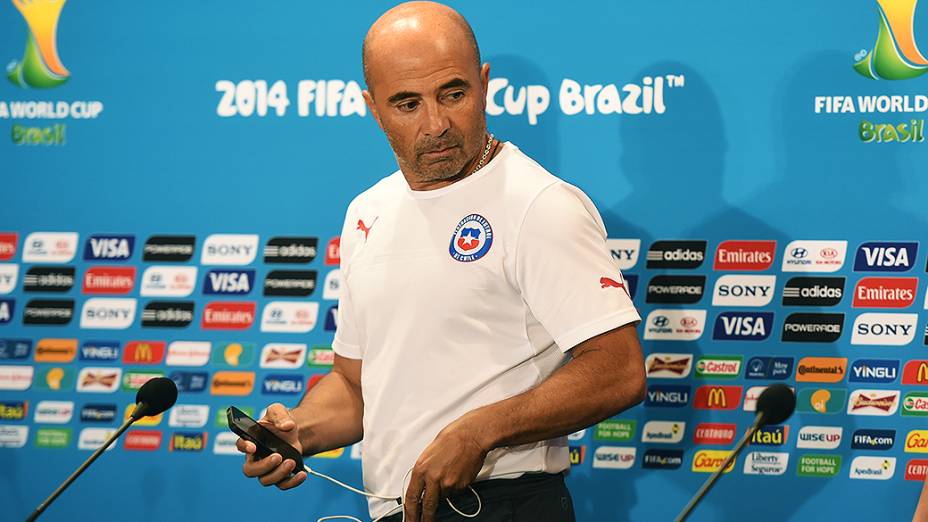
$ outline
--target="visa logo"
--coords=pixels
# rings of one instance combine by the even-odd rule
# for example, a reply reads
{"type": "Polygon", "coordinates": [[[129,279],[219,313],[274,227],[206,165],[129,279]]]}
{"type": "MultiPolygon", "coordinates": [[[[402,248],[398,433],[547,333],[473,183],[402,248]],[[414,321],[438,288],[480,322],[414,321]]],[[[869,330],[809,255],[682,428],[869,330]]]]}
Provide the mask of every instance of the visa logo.
{"type": "Polygon", "coordinates": [[[303,381],[302,377],[289,375],[267,375],[263,382],[263,393],[268,394],[288,394],[293,395],[303,393],[303,381]]]}
{"type": "Polygon", "coordinates": [[[849,382],[886,383],[890,383],[896,380],[899,364],[899,360],[889,360],[861,359],[854,362],[851,368],[851,373],[849,377],[849,382]]]}
{"type": "Polygon", "coordinates": [[[127,260],[131,257],[134,245],[134,236],[106,236],[94,235],[89,237],[85,247],[84,260],[127,260]]]}
{"type": "Polygon", "coordinates": [[[250,292],[254,282],[255,270],[239,270],[235,271],[223,270],[210,270],[204,279],[203,292],[208,295],[219,294],[244,295],[250,292]]]}
{"type": "Polygon", "coordinates": [[[334,305],[329,308],[327,312],[326,317],[324,328],[325,331],[336,331],[337,327],[337,322],[338,306],[334,305]]]}
{"type": "Polygon", "coordinates": [[[901,272],[909,270],[917,256],[918,242],[868,242],[862,244],[856,253],[854,271],[884,271],[901,272]]]}
{"type": "Polygon", "coordinates": [[[760,312],[756,313],[746,312],[723,312],[717,317],[712,338],[719,340],[739,340],[760,341],[769,337],[773,320],[773,312],[760,312]]]}
{"type": "Polygon", "coordinates": [[[119,359],[119,343],[114,341],[87,341],[82,345],[80,358],[83,360],[101,360],[110,361],[119,359]]]}

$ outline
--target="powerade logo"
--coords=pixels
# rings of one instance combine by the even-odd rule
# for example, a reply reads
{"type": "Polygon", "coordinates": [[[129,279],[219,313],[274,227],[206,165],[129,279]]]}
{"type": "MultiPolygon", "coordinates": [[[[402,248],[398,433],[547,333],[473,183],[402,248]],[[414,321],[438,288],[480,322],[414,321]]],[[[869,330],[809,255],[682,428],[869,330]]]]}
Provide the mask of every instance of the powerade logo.
{"type": "Polygon", "coordinates": [[[858,359],[852,364],[849,378],[849,382],[876,383],[891,383],[895,381],[897,377],[899,365],[899,360],[858,359]]]}
{"type": "Polygon", "coordinates": [[[745,378],[750,379],[783,380],[787,379],[791,376],[794,362],[794,358],[790,357],[771,357],[757,356],[748,360],[745,369],[745,378]]]}
{"type": "Polygon", "coordinates": [[[317,272],[313,270],[273,270],[265,277],[263,294],[266,296],[278,296],[307,297],[311,295],[316,288],[317,280],[317,272]]]}
{"type": "Polygon", "coordinates": [[[684,385],[650,385],[647,390],[645,405],[647,407],[684,407],[689,403],[691,387],[684,385]]]}
{"type": "Polygon", "coordinates": [[[914,24],[916,1],[893,2],[889,1],[882,1],[877,3],[879,8],[879,29],[873,49],[869,52],[864,48],[855,55],[853,69],[863,76],[870,79],[903,80],[917,77],[928,71],[928,64],[917,46],[914,31],[914,24]]]}
{"type": "Polygon", "coordinates": [[[646,451],[642,460],[642,467],[646,469],[677,469],[682,465],[683,457],[683,450],[676,449],[650,449],[646,451]]]}
{"type": "Polygon", "coordinates": [[[689,269],[698,268],[704,262],[707,241],[656,241],[651,246],[647,254],[646,268],[666,268],[689,269]]]}
{"type": "Polygon", "coordinates": [[[59,86],[68,80],[70,73],[63,64],[59,56],[57,46],[57,30],[59,19],[65,0],[52,0],[41,2],[31,2],[17,1],[13,2],[25,20],[29,30],[23,57],[19,62],[13,61],[7,67],[7,77],[11,83],[23,88],[49,88],[59,86]]]}
{"type": "Polygon", "coordinates": [[[872,450],[888,450],[893,447],[895,440],[896,430],[866,429],[859,429],[854,432],[852,439],[852,444],[851,449],[872,450]]]}
{"type": "Polygon", "coordinates": [[[788,280],[784,287],[782,303],[785,306],[808,306],[825,307],[838,305],[843,297],[845,282],[845,277],[806,277],[798,276],[788,280]]]}
{"type": "Polygon", "coordinates": [[[193,256],[195,248],[195,236],[163,236],[152,236],[147,240],[143,249],[143,260],[147,262],[182,262],[189,261],[193,256]]]}
{"type": "Polygon", "coordinates": [[[673,304],[690,304],[697,303],[703,296],[706,280],[706,276],[677,276],[659,275],[652,278],[647,287],[646,303],[673,304]]]}
{"type": "Polygon", "coordinates": [[[265,377],[262,386],[262,393],[270,394],[297,395],[303,393],[303,377],[296,375],[272,374],[265,377]]]}
{"type": "MultiPolygon", "coordinates": [[[[28,301],[23,313],[23,324],[28,325],[64,325],[69,324],[73,316],[74,308],[74,300],[69,299],[57,300],[50,300],[35,299],[28,301]]],[[[0,323],[2,323],[3,313],[2,304],[0,304],[0,323]]],[[[85,302],[85,309],[89,306],[85,302]]]]}
{"type": "Polygon", "coordinates": [[[721,312],[716,319],[713,332],[713,339],[720,340],[761,341],[767,339],[772,331],[774,312],[721,312]]]}
{"type": "Polygon", "coordinates": [[[203,285],[203,293],[207,295],[215,295],[219,294],[230,295],[245,295],[251,292],[255,275],[255,270],[210,270],[204,278],[203,285]]]}
{"type": "Polygon", "coordinates": [[[837,341],[841,337],[844,321],[844,313],[793,313],[788,316],[784,322],[781,339],[785,342],[810,342],[829,343],[837,341]]]}
{"type": "Polygon", "coordinates": [[[857,251],[855,259],[854,271],[879,272],[905,272],[912,268],[917,255],[918,247],[918,242],[868,242],[862,244],[857,251]]]}
{"type": "Polygon", "coordinates": [[[134,236],[130,235],[90,235],[85,243],[84,256],[84,260],[91,261],[125,261],[131,258],[133,251],[135,240],[134,236]]]}

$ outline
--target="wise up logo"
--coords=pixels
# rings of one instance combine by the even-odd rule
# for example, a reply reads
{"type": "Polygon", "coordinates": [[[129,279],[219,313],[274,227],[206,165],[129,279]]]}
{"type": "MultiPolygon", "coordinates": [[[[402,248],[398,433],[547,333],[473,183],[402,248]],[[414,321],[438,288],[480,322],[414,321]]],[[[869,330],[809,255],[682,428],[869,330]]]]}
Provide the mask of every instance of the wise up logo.
{"type": "Polygon", "coordinates": [[[70,74],[61,61],[57,48],[57,29],[59,19],[65,0],[48,0],[40,2],[29,0],[11,0],[24,18],[29,30],[23,57],[20,61],[12,61],[7,68],[7,78],[13,83],[24,88],[50,88],[63,84],[69,78],[70,74]]]}
{"type": "Polygon", "coordinates": [[[854,69],[863,76],[872,79],[899,80],[915,78],[928,72],[928,62],[917,46],[914,33],[915,1],[895,0],[878,0],[879,14],[879,28],[876,41],[871,51],[862,50],[855,55],[854,69]]]}

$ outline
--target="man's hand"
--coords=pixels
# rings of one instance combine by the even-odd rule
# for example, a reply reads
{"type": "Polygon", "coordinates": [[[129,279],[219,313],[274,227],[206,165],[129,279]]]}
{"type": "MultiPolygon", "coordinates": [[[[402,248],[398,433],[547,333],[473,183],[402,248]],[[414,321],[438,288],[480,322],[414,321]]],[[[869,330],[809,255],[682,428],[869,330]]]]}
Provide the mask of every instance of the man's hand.
{"type": "MultiPolygon", "coordinates": [[[[243,467],[243,472],[248,477],[256,477],[263,486],[275,485],[282,490],[290,489],[299,485],[306,479],[307,473],[302,470],[294,476],[289,476],[296,464],[292,459],[282,461],[282,456],[276,452],[262,459],[256,459],[255,454],[257,449],[254,443],[238,438],[236,445],[239,451],[247,455],[243,467]]],[[[278,402],[269,406],[264,417],[257,422],[302,453],[302,446],[299,439],[297,425],[285,407],[278,402]]]]}
{"type": "Polygon", "coordinates": [[[473,482],[483,465],[489,449],[485,448],[480,441],[478,429],[462,418],[452,423],[439,433],[430,445],[422,452],[413,469],[409,485],[404,496],[405,520],[412,522],[433,522],[436,509],[442,500],[464,489],[473,482]]]}

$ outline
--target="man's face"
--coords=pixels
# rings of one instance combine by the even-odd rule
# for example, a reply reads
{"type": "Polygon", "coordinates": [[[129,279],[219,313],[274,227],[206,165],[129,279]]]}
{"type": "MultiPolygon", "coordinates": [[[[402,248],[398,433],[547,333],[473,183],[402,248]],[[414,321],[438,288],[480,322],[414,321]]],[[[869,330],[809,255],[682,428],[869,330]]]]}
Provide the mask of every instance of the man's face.
{"type": "Polygon", "coordinates": [[[383,53],[374,55],[369,64],[369,91],[364,94],[371,110],[387,137],[404,172],[410,173],[421,181],[438,181],[457,176],[472,158],[481,153],[485,145],[486,124],[484,111],[489,65],[478,68],[473,51],[465,45],[444,46],[440,43],[404,49],[402,53],[383,53]]]}

